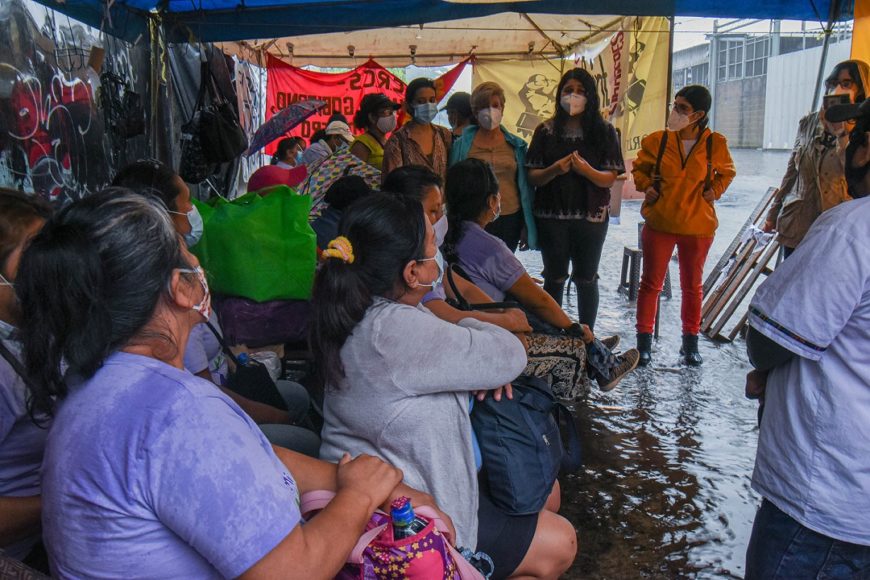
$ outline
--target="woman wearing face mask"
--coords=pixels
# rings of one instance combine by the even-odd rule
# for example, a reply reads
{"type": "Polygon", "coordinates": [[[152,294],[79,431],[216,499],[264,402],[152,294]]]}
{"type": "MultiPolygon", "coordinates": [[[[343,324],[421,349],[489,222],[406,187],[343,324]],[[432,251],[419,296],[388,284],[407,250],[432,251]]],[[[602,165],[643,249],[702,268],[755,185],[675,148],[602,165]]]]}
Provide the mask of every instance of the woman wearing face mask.
{"type": "Polygon", "coordinates": [[[620,144],[615,129],[602,118],[595,81],[587,71],[575,67],[561,78],[557,91],[559,102],[554,117],[536,128],[527,157],[529,182],[535,187],[534,212],[544,267],[545,289],[561,307],[565,283],[570,275],[578,290],[580,322],[594,328],[599,304],[598,269],[609,220],[610,187],[624,167],[620,144]]]}
{"type": "Polygon", "coordinates": [[[637,303],[637,341],[642,366],[651,363],[651,346],[658,299],[675,245],[678,250],[682,303],[681,312],[683,336],[681,353],[687,365],[700,365],[702,360],[698,350],[698,336],[701,320],[703,267],[718,224],[714,204],[723,194],[736,174],[725,137],[707,127],[712,100],[709,91],[701,85],[690,85],[677,92],[665,131],[658,131],[644,138],[632,171],[637,189],[645,194],[641,212],[645,220],[642,236],[643,270],[637,303]]]}
{"type": "Polygon", "coordinates": [[[379,170],[383,170],[384,148],[388,135],[395,130],[397,123],[396,111],[402,106],[393,102],[383,93],[373,93],[364,96],[358,110],[353,119],[354,127],[365,132],[356,137],[350,148],[350,152],[358,158],[379,170]]]}
{"type": "Polygon", "coordinates": [[[467,404],[471,390],[493,390],[516,377],[526,364],[523,344],[509,331],[470,318],[454,324],[440,320],[419,304],[422,298],[444,274],[438,267],[434,231],[416,200],[376,193],[349,207],[343,218],[340,237],[334,241],[316,278],[313,293],[315,312],[311,343],[325,390],[324,457],[340,456],[343,450],[375,454],[403,469],[407,483],[431,492],[456,524],[457,545],[487,552],[495,561],[497,578],[518,577],[555,578],[571,564],[576,550],[575,532],[567,521],[548,510],[536,515],[509,518],[479,494],[467,404]],[[499,365],[481,364],[496,357],[504,363],[499,365]]]}
{"type": "Polygon", "coordinates": [[[340,570],[376,508],[409,490],[413,501],[432,502],[432,498],[401,485],[402,472],[371,456],[343,457],[338,466],[272,447],[244,411],[209,383],[183,370],[183,347],[192,328],[208,318],[209,292],[198,261],[181,242],[163,205],[155,199],[115,187],[70,204],[50,220],[25,251],[16,281],[22,304],[22,339],[25,367],[32,378],[34,409],[54,416],[43,461],[43,528],[53,576],[60,578],[222,578],[332,577],[340,570]],[[300,493],[324,489],[337,491],[334,500],[316,516],[303,523],[299,509],[300,493]]]}
{"type": "Polygon", "coordinates": [[[523,248],[537,249],[537,234],[532,207],[534,195],[528,182],[526,164],[527,145],[522,139],[507,131],[501,124],[505,103],[504,90],[496,82],[484,82],[473,90],[471,97],[471,104],[476,123],[468,128],[459,139],[455,141],[451,150],[450,161],[451,166],[469,157],[491,163],[501,187],[502,203],[500,218],[487,226],[487,231],[503,241],[512,252],[516,250],[525,231],[523,248]]]}
{"type": "MultiPolygon", "coordinates": [[[[441,178],[425,167],[412,165],[400,168],[390,173],[383,184],[383,191],[411,199],[422,204],[424,212],[434,229],[436,244],[439,248],[439,254],[448,230],[448,221],[445,213],[441,178]]],[[[517,309],[508,309],[502,312],[492,311],[462,311],[448,304],[447,298],[456,299],[451,287],[443,280],[422,298],[422,302],[431,312],[443,320],[455,323],[465,318],[473,318],[499,326],[515,333],[527,333],[531,331],[526,318],[522,311],[517,309]]],[[[471,303],[483,303],[492,302],[488,295],[473,284],[460,276],[455,276],[454,281],[461,295],[471,303]]]]}
{"type": "Polygon", "coordinates": [[[37,415],[38,424],[31,419],[27,404],[30,394],[23,376],[18,329],[21,313],[15,294],[15,283],[21,256],[30,239],[39,231],[50,214],[50,207],[39,199],[12,190],[0,190],[0,453],[0,548],[7,556],[27,563],[47,573],[47,566],[39,561],[44,554],[40,545],[40,519],[41,515],[40,472],[49,420],[45,415],[37,415]]]}
{"type": "Polygon", "coordinates": [[[617,356],[612,353],[619,340],[616,336],[597,341],[588,325],[574,322],[544,290],[534,282],[514,253],[509,251],[501,240],[484,230],[498,213],[500,203],[499,184],[490,165],[477,159],[468,159],[449,168],[446,189],[449,228],[443,246],[448,262],[458,264],[476,286],[486,293],[492,301],[516,300],[524,309],[535,332],[529,339],[529,366],[525,374],[550,378],[554,394],[562,399],[575,399],[585,394],[590,378],[594,378],[602,390],[610,390],[637,365],[638,354],[634,349],[617,356]],[[554,370],[557,358],[564,361],[554,370]],[[566,356],[553,356],[558,351],[566,356]]]}
{"type": "MultiPolygon", "coordinates": [[[[844,171],[844,152],[848,142],[849,127],[842,123],[833,124],[825,121],[823,110],[808,115],[801,119],[795,144],[786,172],[776,193],[764,227],[767,232],[776,230],[786,257],[790,255],[806,234],[812,224],[822,212],[850,199],[844,171]]],[[[828,95],[847,95],[851,103],[861,103],[868,95],[867,89],[870,84],[870,67],[862,61],[852,60],[838,63],[826,80],[826,90],[828,95]]]]}
{"type": "Polygon", "coordinates": [[[449,129],[434,125],[432,121],[438,113],[435,86],[433,81],[423,78],[418,78],[409,83],[406,90],[405,107],[412,120],[393,133],[384,147],[383,176],[403,165],[421,165],[430,169],[442,178],[445,174],[452,137],[449,129]]]}
{"type": "MultiPolygon", "coordinates": [[[[286,411],[240,396],[225,387],[229,371],[228,364],[219,341],[206,324],[199,324],[193,328],[186,346],[183,359],[185,368],[192,373],[216,384],[224,393],[235,401],[263,430],[273,443],[313,457],[317,457],[320,441],[316,434],[306,429],[287,424],[300,422],[307,414],[310,404],[309,395],[303,386],[289,381],[277,381],[277,386],[288,407],[286,411]]],[[[189,190],[181,178],[165,165],[156,161],[138,161],[122,169],[113,181],[113,185],[129,189],[141,195],[158,198],[168,209],[176,231],[183,235],[188,247],[198,242],[202,232],[202,221],[196,208],[191,202],[189,190]]],[[[219,321],[216,313],[212,310],[208,318],[214,329],[221,333],[219,321]]]]}

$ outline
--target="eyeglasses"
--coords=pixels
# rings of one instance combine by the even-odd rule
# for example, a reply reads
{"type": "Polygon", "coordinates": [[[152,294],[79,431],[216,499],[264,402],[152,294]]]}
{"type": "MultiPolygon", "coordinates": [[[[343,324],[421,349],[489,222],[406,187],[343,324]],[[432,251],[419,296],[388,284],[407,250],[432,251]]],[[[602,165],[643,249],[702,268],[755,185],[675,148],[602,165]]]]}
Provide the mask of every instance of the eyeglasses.
{"type": "Polygon", "coordinates": [[[829,91],[834,90],[839,87],[845,90],[851,90],[855,86],[855,82],[851,79],[844,79],[842,80],[837,80],[830,82],[826,83],[826,87],[829,91]]]}

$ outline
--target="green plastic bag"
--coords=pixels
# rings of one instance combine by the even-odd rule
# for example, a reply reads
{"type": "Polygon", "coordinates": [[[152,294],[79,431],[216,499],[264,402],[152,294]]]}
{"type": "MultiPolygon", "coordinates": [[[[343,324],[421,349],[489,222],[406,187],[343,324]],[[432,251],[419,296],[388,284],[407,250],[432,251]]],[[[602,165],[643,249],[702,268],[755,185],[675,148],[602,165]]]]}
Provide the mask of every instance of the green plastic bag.
{"type": "Polygon", "coordinates": [[[308,222],[311,200],[309,196],[298,196],[290,187],[283,186],[272,189],[264,198],[252,192],[229,202],[219,198],[212,206],[193,200],[204,220],[204,233],[202,239],[190,250],[197,256],[208,275],[209,284],[213,293],[244,297],[259,302],[282,299],[295,300],[306,300],[310,298],[316,264],[316,237],[308,222]]]}

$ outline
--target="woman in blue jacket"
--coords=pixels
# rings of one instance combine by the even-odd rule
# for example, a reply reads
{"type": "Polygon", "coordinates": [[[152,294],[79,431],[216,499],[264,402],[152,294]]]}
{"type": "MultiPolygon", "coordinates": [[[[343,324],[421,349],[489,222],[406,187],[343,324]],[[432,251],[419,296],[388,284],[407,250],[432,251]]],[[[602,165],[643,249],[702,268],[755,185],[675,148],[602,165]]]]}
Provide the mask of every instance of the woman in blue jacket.
{"type": "Polygon", "coordinates": [[[466,129],[460,138],[455,141],[451,150],[450,161],[451,166],[468,158],[478,159],[490,163],[498,179],[501,189],[501,206],[499,218],[485,228],[488,232],[504,241],[511,251],[515,251],[523,239],[522,249],[537,249],[537,233],[532,212],[533,200],[533,191],[527,180],[526,167],[527,144],[519,137],[507,131],[501,124],[505,102],[504,90],[496,82],[484,82],[474,89],[471,96],[471,102],[475,123],[466,129]]]}

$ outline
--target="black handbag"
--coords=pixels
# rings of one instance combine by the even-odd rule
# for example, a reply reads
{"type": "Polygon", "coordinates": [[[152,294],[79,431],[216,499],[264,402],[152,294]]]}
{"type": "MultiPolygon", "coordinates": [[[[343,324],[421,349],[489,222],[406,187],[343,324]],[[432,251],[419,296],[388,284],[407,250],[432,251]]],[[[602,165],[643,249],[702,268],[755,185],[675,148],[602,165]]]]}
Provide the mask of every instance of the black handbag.
{"type": "Polygon", "coordinates": [[[227,357],[231,359],[235,365],[235,371],[229,375],[227,385],[229,389],[244,397],[254,401],[262,403],[287,411],[288,409],[286,402],[278,390],[276,385],[265,366],[256,360],[249,358],[245,364],[241,364],[238,357],[232,352],[217,329],[210,322],[206,322],[210,330],[215,336],[227,357]]]}
{"type": "Polygon", "coordinates": [[[224,96],[218,88],[209,64],[205,62],[202,67],[201,80],[201,93],[204,88],[209,97],[207,103],[203,103],[198,124],[200,141],[204,159],[211,163],[219,164],[232,161],[242,154],[248,147],[248,140],[241,126],[235,110],[232,105],[224,96]]]}

